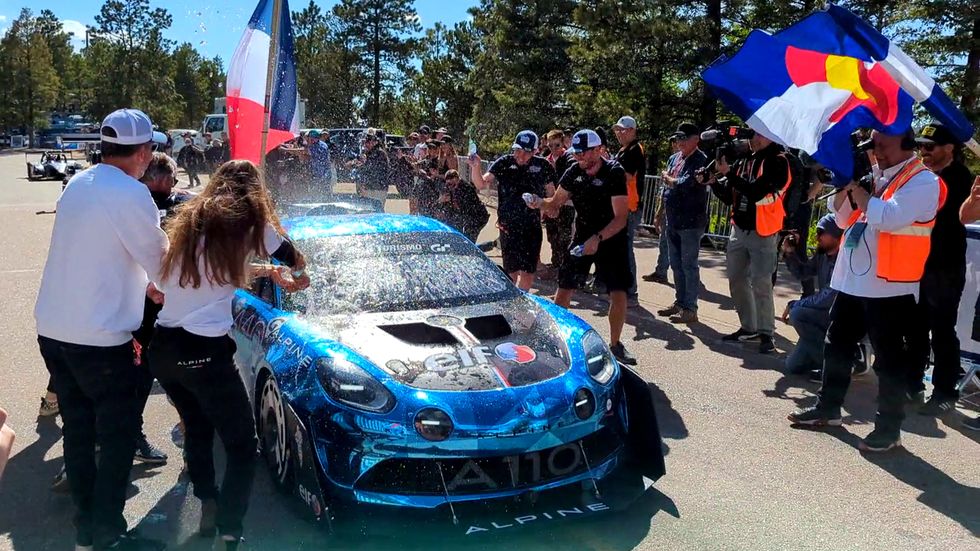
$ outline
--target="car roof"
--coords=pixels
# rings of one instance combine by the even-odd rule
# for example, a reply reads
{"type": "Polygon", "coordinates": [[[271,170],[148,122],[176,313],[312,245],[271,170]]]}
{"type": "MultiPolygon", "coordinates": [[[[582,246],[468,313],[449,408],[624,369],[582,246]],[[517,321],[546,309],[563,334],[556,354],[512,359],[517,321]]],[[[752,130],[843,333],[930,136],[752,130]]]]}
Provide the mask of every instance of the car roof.
{"type": "Polygon", "coordinates": [[[378,214],[361,214],[357,215],[299,216],[283,221],[283,225],[290,237],[297,240],[348,235],[365,235],[391,233],[433,232],[450,232],[454,231],[443,223],[427,217],[412,215],[378,214]]]}

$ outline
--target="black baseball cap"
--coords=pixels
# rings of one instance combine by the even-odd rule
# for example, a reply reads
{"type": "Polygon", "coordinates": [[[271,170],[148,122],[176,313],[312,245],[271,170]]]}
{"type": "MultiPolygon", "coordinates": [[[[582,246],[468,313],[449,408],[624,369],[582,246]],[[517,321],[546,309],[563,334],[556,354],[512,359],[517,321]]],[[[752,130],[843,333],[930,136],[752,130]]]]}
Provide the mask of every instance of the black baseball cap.
{"type": "Polygon", "coordinates": [[[523,130],[517,134],[512,145],[512,150],[522,149],[526,151],[534,151],[538,146],[538,138],[537,134],[530,130],[523,130]]]}
{"type": "Polygon", "coordinates": [[[940,121],[933,120],[921,130],[915,140],[918,144],[930,144],[943,145],[956,144],[960,143],[948,128],[940,121]]]}
{"type": "Polygon", "coordinates": [[[670,137],[677,139],[681,139],[696,135],[700,135],[700,131],[697,126],[690,122],[682,122],[677,128],[677,130],[670,137]]]}

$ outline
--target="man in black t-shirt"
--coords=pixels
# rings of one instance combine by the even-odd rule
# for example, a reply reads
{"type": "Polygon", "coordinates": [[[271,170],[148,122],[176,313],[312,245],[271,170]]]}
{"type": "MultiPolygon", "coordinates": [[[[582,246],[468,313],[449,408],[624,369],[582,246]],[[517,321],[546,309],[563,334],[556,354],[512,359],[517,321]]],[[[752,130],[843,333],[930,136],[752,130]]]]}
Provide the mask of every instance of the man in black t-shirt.
{"type": "Polygon", "coordinates": [[[529,290],[533,284],[540,255],[542,236],[540,214],[526,204],[522,197],[525,192],[541,197],[553,195],[557,178],[553,167],[545,158],[535,155],[538,145],[538,136],[528,129],[518,134],[512,146],[512,153],[496,160],[485,174],[481,173],[480,156],[472,155],[469,159],[472,183],[481,190],[496,183],[498,196],[498,224],[504,269],[521,290],[529,290]]]}
{"type": "Polygon", "coordinates": [[[638,291],[636,281],[636,266],[634,248],[634,237],[641,220],[642,210],[642,200],[645,182],[646,168],[646,161],[643,149],[637,138],[637,122],[632,116],[622,116],[613,127],[614,132],[621,146],[620,150],[615,154],[615,159],[625,170],[627,177],[627,191],[629,214],[627,230],[628,250],[631,269],[634,279],[628,291],[628,301],[630,306],[638,306],[638,291]]]}
{"type": "Polygon", "coordinates": [[[959,397],[956,386],[963,374],[959,357],[960,345],[956,329],[959,307],[966,279],[967,232],[959,216],[961,207],[970,195],[974,176],[962,160],[962,145],[948,128],[939,121],[932,121],[922,129],[916,141],[924,164],[941,178],[947,189],[946,199],[937,214],[931,236],[931,248],[919,286],[918,315],[910,318],[917,323],[908,343],[910,353],[914,356],[915,366],[910,372],[909,393],[914,395],[925,390],[923,379],[932,352],[934,366],[932,375],[933,391],[929,401],[918,409],[921,415],[940,416],[953,410],[959,397]]]}
{"type": "Polygon", "coordinates": [[[626,172],[617,162],[601,158],[601,140],[593,130],[581,130],[573,136],[571,150],[577,162],[562,177],[552,198],[539,201],[537,205],[549,216],[555,216],[563,204],[570,199],[574,201],[576,212],[574,244],[582,247],[582,256],[576,256],[559,272],[559,287],[554,303],[567,308],[574,292],[584,281],[592,265],[596,265],[596,275],[605,285],[609,294],[610,349],[619,361],[625,364],[636,365],[636,360],[625,348],[620,340],[627,310],[627,293],[633,281],[633,275],[630,268],[626,230],[629,212],[627,199],[626,172]]]}

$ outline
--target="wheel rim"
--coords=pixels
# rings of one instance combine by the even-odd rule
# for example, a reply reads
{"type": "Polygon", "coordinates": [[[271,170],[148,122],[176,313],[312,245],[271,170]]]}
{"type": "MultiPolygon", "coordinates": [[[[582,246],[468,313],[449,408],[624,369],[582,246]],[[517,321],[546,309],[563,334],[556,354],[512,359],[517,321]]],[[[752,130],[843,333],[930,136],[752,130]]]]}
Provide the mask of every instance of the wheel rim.
{"type": "Polygon", "coordinates": [[[262,429],[263,454],[273,476],[278,483],[284,483],[288,472],[289,452],[286,437],[285,416],[280,393],[275,380],[270,376],[263,385],[260,414],[262,429]]]}

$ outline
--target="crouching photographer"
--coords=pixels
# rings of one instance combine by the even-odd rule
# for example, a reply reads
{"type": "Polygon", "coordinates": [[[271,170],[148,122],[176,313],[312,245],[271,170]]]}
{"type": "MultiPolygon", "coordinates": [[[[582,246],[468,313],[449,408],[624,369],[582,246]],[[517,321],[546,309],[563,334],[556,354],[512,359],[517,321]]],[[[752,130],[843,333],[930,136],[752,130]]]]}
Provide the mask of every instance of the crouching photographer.
{"type": "Polygon", "coordinates": [[[816,289],[815,293],[790,302],[781,318],[792,325],[799,335],[797,346],[786,360],[787,373],[796,374],[810,373],[818,379],[822,371],[824,341],[830,322],[830,310],[837,293],[829,287],[840,246],[842,231],[837,225],[833,214],[827,214],[816,223],[817,247],[814,255],[808,258],[806,254],[806,243],[801,241],[798,234],[792,232],[786,236],[781,247],[783,259],[790,271],[804,286],[816,289]]]}

